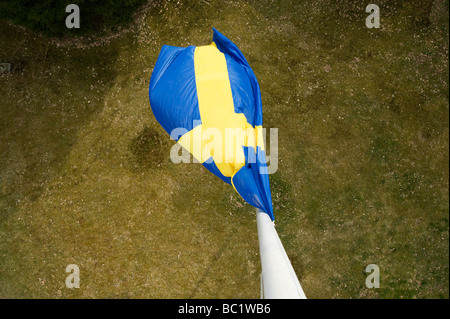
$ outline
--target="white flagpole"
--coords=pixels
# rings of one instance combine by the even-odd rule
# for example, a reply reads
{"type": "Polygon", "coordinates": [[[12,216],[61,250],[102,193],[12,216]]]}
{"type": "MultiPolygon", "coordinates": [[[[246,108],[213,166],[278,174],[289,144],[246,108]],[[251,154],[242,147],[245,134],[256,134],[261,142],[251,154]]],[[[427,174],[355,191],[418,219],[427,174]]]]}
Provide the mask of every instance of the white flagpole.
{"type": "Polygon", "coordinates": [[[281,242],[273,223],[268,215],[257,208],[257,225],[260,253],[262,270],[261,279],[261,298],[268,299],[307,299],[281,242]]]}

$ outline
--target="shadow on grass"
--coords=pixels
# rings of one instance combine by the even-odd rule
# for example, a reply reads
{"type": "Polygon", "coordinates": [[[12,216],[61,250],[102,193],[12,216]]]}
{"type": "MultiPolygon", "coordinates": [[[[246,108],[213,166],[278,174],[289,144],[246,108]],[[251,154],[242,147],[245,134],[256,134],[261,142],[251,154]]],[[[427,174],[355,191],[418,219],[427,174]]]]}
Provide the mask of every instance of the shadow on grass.
{"type": "Polygon", "coordinates": [[[145,127],[131,142],[129,147],[133,157],[132,161],[134,164],[134,168],[139,170],[143,169],[147,169],[155,166],[161,164],[165,160],[166,156],[166,148],[163,146],[166,142],[166,138],[162,137],[159,132],[149,127],[145,127]]]}
{"type": "Polygon", "coordinates": [[[4,21],[0,21],[0,61],[10,61],[16,65],[13,73],[0,76],[0,94],[2,101],[0,105],[0,147],[2,155],[0,159],[0,226],[24,202],[38,199],[51,179],[62,166],[73,145],[77,142],[77,132],[104,108],[104,96],[108,91],[116,76],[114,65],[120,48],[113,46],[87,50],[58,48],[50,44],[48,40],[4,21]]]}

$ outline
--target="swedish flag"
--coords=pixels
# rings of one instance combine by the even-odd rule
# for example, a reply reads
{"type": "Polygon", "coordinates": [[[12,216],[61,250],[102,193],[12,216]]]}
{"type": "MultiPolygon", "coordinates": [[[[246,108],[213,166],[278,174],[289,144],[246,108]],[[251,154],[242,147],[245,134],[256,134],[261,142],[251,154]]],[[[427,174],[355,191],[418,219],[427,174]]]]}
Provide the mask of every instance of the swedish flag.
{"type": "Polygon", "coordinates": [[[255,74],[237,46],[214,28],[213,42],[209,45],[203,46],[178,47],[163,45],[151,77],[149,89],[150,104],[156,119],[169,134],[209,170],[224,181],[232,185],[239,194],[250,204],[267,213],[274,220],[271,195],[266,163],[262,129],[262,108],[260,90],[255,74]],[[176,137],[171,134],[174,130],[184,128],[184,134],[176,137]]]}

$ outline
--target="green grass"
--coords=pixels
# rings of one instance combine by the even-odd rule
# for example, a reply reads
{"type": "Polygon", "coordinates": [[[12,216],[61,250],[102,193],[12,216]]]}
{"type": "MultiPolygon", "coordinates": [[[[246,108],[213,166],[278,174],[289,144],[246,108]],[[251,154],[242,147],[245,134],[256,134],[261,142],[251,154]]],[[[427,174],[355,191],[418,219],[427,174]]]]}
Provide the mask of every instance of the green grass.
{"type": "Polygon", "coordinates": [[[441,1],[379,1],[382,29],[366,29],[364,3],[357,1],[189,1],[152,4],[138,28],[90,48],[68,43],[61,45],[0,20],[0,60],[15,63],[15,73],[0,76],[0,298],[258,298],[260,266],[254,209],[244,202],[234,190],[197,164],[173,164],[168,157],[172,142],[154,118],[148,103],[148,83],[162,44],[180,46],[209,44],[214,26],[239,46],[257,75],[261,87],[265,127],[279,127],[279,163],[277,173],[270,176],[277,229],[305,291],[309,298],[449,298],[449,212],[448,5],[441,1]],[[365,288],[365,266],[374,263],[380,267],[381,289],[365,288]],[[66,265],[74,263],[80,267],[81,289],[65,288],[66,265]]]}

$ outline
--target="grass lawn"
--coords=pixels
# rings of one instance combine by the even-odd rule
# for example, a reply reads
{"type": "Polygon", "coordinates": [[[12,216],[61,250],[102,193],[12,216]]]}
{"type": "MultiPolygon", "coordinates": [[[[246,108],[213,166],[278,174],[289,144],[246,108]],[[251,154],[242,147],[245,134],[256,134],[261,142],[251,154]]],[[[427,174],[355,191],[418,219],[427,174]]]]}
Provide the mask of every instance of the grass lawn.
{"type": "Polygon", "coordinates": [[[93,40],[61,41],[47,38],[0,20],[0,62],[14,62],[14,73],[0,75],[0,298],[260,298],[260,265],[254,208],[245,203],[233,189],[198,164],[173,164],[168,154],[173,142],[154,118],[148,100],[149,79],[162,44],[181,46],[210,44],[213,26],[239,46],[254,70],[261,87],[265,128],[278,128],[279,170],[270,177],[277,230],[308,298],[449,298],[449,1],[380,1],[381,29],[366,29],[365,1],[339,1],[255,0],[251,1],[187,0],[149,3],[146,13],[127,31],[93,40]],[[77,264],[80,269],[80,289],[66,289],[66,265],[77,264]],[[368,289],[365,284],[369,263],[380,267],[380,289],[368,289]]]}

